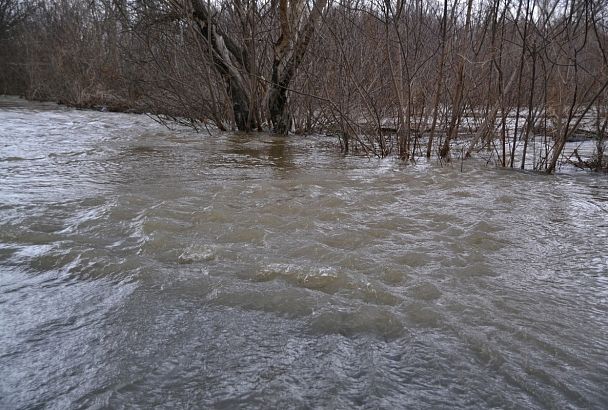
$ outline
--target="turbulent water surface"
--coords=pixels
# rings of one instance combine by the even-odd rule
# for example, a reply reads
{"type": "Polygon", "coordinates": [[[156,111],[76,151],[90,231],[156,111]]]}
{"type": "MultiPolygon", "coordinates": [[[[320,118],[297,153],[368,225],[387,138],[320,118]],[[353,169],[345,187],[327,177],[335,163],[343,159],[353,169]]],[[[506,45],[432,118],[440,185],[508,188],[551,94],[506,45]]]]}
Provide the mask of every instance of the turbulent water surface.
{"type": "Polygon", "coordinates": [[[6,98],[0,100],[0,399],[1,409],[134,407],[295,408],[418,408],[422,407],[601,408],[608,406],[608,189],[607,176],[574,171],[556,176],[501,171],[475,164],[441,167],[433,162],[407,166],[393,159],[383,161],[340,156],[331,140],[311,138],[168,131],[145,116],[78,111],[6,98]]]}

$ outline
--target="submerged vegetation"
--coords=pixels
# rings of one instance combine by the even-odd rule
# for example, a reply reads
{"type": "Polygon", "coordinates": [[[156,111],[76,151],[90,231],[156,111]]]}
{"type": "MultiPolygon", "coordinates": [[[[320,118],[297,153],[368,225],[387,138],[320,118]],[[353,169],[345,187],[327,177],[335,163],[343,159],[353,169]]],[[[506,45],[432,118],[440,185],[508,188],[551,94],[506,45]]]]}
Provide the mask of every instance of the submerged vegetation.
{"type": "Polygon", "coordinates": [[[209,123],[221,129],[271,130],[277,133],[325,133],[338,136],[344,152],[360,152],[381,157],[397,155],[404,160],[435,156],[447,161],[456,154],[465,157],[481,155],[500,166],[537,169],[552,173],[561,161],[597,171],[608,169],[605,150],[608,121],[608,3],[604,0],[445,0],[441,1],[347,0],[339,1],[317,0],[224,1],[218,0],[0,0],[0,92],[25,95],[29,99],[52,100],[78,107],[102,107],[110,110],[150,112],[164,118],[195,126],[209,123]],[[568,141],[584,139],[593,150],[565,150],[568,141]]]}

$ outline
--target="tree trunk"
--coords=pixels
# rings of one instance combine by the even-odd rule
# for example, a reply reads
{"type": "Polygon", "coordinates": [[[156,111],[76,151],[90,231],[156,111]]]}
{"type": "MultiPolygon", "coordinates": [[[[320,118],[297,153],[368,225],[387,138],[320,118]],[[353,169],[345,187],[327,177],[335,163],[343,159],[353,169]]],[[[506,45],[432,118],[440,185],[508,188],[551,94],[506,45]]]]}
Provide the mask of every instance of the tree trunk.
{"type": "Polygon", "coordinates": [[[446,54],[447,26],[448,0],[444,0],[444,4],[442,24],[441,50],[439,66],[439,71],[436,91],[434,99],[433,108],[432,122],[426,150],[426,157],[430,159],[434,136],[436,127],[442,89],[444,77],[444,70],[446,54]]]}
{"type": "Polygon", "coordinates": [[[268,98],[268,108],[275,133],[286,135],[291,127],[291,120],[289,111],[287,94],[288,88],[295,74],[303,59],[318,22],[327,4],[327,0],[319,0],[315,1],[305,24],[300,24],[304,10],[303,5],[296,1],[280,0],[279,5],[279,15],[281,34],[274,48],[274,55],[272,71],[272,78],[268,98]]]}
{"type": "MultiPolygon", "coordinates": [[[[554,146],[552,158],[546,170],[546,174],[551,174],[555,171],[558,160],[568,139],[578,128],[585,116],[592,107],[595,102],[608,86],[608,79],[592,98],[583,111],[579,113],[579,117],[573,126],[570,126],[573,116],[575,99],[573,99],[573,103],[571,107],[568,120],[564,127],[563,132],[560,133],[560,137],[554,146]]],[[[576,89],[574,94],[576,96],[576,89]]]]}
{"type": "Polygon", "coordinates": [[[231,99],[235,124],[238,130],[248,132],[257,127],[255,114],[251,112],[252,97],[245,79],[249,77],[250,70],[247,51],[220,29],[210,17],[210,11],[202,0],[192,0],[193,14],[201,34],[208,43],[212,51],[213,60],[226,85],[227,92],[231,99]]]}
{"type": "Polygon", "coordinates": [[[269,93],[269,98],[268,107],[273,127],[273,132],[279,134],[286,135],[291,127],[291,120],[287,105],[287,89],[281,86],[278,76],[278,70],[279,62],[275,61],[273,65],[272,83],[273,85],[269,93]]]}
{"type": "Polygon", "coordinates": [[[458,67],[456,88],[455,95],[452,106],[452,111],[451,118],[444,142],[439,151],[439,154],[442,159],[448,158],[450,151],[450,142],[457,136],[462,114],[462,103],[465,85],[464,82],[464,72],[465,58],[464,54],[469,36],[471,25],[472,0],[468,0],[464,32],[461,44],[463,54],[460,59],[458,67]]]}
{"type": "Polygon", "coordinates": [[[238,130],[241,131],[250,132],[254,127],[253,121],[254,119],[249,107],[249,98],[245,91],[238,84],[233,82],[228,79],[228,92],[231,98],[233,111],[234,120],[238,130]]]}

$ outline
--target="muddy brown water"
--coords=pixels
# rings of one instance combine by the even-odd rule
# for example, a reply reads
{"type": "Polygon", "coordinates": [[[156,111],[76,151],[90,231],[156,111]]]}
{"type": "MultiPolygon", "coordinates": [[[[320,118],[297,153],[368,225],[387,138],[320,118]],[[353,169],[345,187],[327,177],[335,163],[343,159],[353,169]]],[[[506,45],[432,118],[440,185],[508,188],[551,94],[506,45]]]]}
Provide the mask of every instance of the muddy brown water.
{"type": "Polygon", "coordinates": [[[608,404],[608,185],[607,176],[566,170],[557,176],[502,171],[467,161],[462,169],[424,161],[405,166],[395,159],[380,160],[340,156],[334,141],[319,137],[278,138],[271,135],[197,134],[187,130],[167,130],[145,116],[79,111],[3,97],[0,101],[0,405],[4,409],[49,408],[473,408],[605,408],[608,404]]]}

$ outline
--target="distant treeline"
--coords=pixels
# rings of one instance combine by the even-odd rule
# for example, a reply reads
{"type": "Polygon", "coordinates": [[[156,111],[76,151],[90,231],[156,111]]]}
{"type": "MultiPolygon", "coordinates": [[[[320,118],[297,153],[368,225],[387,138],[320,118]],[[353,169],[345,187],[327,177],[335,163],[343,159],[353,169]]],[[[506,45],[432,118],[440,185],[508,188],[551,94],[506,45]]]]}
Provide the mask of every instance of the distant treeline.
{"type": "Polygon", "coordinates": [[[271,0],[267,1],[177,0],[0,0],[0,92],[23,95],[31,99],[52,100],[79,107],[101,107],[121,111],[143,111],[195,126],[208,122],[222,129],[257,130],[302,133],[323,132],[339,136],[343,149],[381,156],[395,154],[405,159],[423,155],[450,159],[453,143],[467,135],[466,157],[482,149],[491,150],[500,166],[525,167],[529,150],[542,141],[543,153],[535,153],[534,167],[553,173],[567,141],[582,127],[596,142],[596,154],[576,162],[598,170],[605,167],[604,150],[608,121],[608,0],[370,0],[271,0]]]}

